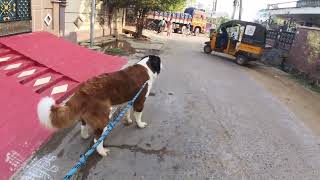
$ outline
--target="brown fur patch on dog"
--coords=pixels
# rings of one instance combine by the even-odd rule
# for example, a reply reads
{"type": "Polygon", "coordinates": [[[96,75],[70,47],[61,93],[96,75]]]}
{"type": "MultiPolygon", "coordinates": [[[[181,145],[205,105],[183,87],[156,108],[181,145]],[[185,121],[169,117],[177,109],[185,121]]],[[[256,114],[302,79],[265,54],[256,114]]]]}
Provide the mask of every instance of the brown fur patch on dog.
{"type": "MultiPolygon", "coordinates": [[[[51,115],[52,125],[57,128],[64,128],[69,127],[74,124],[75,121],[80,119],[91,126],[96,132],[96,136],[100,136],[105,126],[109,121],[109,114],[112,106],[125,103],[132,99],[144,83],[150,79],[146,67],[139,65],[134,65],[123,70],[108,74],[103,74],[93,78],[81,84],[69,101],[68,100],[64,106],[53,106],[51,109],[51,115]]],[[[140,112],[143,110],[145,100],[148,87],[148,85],[146,85],[142,92],[136,101],[135,101],[133,109],[140,112]]]]}

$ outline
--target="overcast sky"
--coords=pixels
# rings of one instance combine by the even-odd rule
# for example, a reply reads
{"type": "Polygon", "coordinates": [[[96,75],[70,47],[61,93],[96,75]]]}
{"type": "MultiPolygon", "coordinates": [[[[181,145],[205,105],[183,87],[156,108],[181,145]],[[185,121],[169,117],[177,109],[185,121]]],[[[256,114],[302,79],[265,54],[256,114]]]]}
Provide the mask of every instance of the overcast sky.
{"type": "MultiPolygon", "coordinates": [[[[266,5],[269,4],[283,2],[288,2],[288,0],[242,0],[243,2],[243,20],[251,21],[255,19],[257,13],[260,9],[264,9],[268,6],[266,5]]],[[[225,12],[229,14],[229,16],[231,16],[233,8],[232,6],[233,0],[218,0],[217,4],[217,12],[225,12]]],[[[212,0],[197,0],[197,2],[203,4],[204,8],[208,7],[209,5],[212,9],[212,0]]]]}

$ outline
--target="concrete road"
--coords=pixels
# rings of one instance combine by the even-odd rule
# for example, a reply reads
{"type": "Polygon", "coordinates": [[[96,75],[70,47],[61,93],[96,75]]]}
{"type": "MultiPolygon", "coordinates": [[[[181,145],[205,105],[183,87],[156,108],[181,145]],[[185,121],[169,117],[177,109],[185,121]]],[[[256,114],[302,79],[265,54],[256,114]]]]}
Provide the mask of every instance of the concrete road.
{"type": "MultiPolygon", "coordinates": [[[[205,38],[185,37],[174,35],[166,44],[161,55],[165,67],[154,87],[145,107],[143,118],[149,125],[146,129],[138,129],[135,124],[128,126],[121,124],[112,133],[104,143],[111,148],[111,153],[108,157],[102,158],[96,154],[89,158],[88,164],[80,170],[74,179],[143,180],[169,180],[236,179],[255,179],[259,180],[270,179],[284,179],[293,180],[312,179],[317,180],[320,176],[320,141],[299,119],[267,91],[250,77],[245,71],[245,67],[241,67],[228,60],[212,55],[202,54],[202,44],[205,38]]],[[[80,127],[71,129],[60,131],[37,153],[35,157],[14,179],[45,179],[61,179],[65,174],[85,151],[92,142],[92,138],[84,141],[80,137],[80,127]]]]}

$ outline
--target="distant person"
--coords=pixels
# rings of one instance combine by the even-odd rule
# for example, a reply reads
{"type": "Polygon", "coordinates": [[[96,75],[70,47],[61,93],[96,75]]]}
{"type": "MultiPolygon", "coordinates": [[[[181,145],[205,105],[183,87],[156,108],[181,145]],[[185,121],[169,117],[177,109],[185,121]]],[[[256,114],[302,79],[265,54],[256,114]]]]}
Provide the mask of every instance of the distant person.
{"type": "Polygon", "coordinates": [[[226,48],[228,41],[228,33],[225,27],[222,27],[221,29],[222,33],[219,35],[218,40],[217,47],[222,49],[222,50],[226,48]]]}
{"type": "Polygon", "coordinates": [[[167,36],[171,36],[172,29],[173,23],[172,22],[172,18],[168,21],[167,26],[167,36]]]}
{"type": "Polygon", "coordinates": [[[287,21],[284,21],[284,23],[282,27],[282,32],[286,32],[288,28],[288,24],[287,21]]]}
{"type": "Polygon", "coordinates": [[[158,25],[158,33],[161,33],[166,24],[164,17],[162,20],[161,19],[158,25]]]}
{"type": "Polygon", "coordinates": [[[187,35],[191,35],[191,23],[188,23],[187,26],[187,35]]]}

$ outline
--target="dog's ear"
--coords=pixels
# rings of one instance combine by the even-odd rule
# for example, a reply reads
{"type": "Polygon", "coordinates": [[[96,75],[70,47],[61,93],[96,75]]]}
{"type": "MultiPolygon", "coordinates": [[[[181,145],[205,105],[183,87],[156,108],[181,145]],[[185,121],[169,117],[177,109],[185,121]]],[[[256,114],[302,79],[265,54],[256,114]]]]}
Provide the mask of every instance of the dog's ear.
{"type": "Polygon", "coordinates": [[[149,59],[147,63],[148,67],[150,68],[153,73],[155,73],[159,74],[161,69],[161,60],[159,56],[151,55],[149,55],[149,59]]]}

